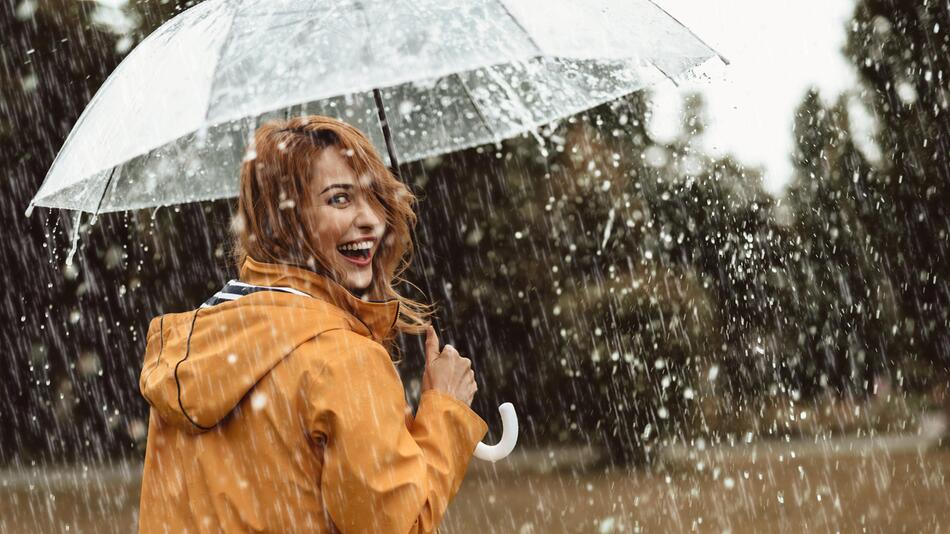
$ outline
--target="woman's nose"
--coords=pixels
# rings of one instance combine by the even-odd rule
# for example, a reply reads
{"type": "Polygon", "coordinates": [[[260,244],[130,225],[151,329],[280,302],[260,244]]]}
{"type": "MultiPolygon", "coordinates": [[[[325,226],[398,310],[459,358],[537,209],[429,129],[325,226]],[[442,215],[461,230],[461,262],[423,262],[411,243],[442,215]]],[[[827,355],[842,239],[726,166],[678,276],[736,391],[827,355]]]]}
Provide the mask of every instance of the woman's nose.
{"type": "Polygon", "coordinates": [[[359,206],[358,212],[354,221],[355,225],[361,228],[368,229],[373,228],[382,224],[382,220],[379,215],[368,202],[362,201],[359,206]]]}

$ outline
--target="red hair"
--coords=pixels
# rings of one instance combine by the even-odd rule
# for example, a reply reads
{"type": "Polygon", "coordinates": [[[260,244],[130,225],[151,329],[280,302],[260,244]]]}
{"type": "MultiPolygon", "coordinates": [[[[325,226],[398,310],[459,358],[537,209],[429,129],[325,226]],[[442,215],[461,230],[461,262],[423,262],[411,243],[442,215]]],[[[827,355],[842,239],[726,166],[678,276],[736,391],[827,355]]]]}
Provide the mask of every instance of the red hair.
{"type": "Polygon", "coordinates": [[[266,122],[258,128],[241,168],[239,199],[233,229],[233,258],[239,271],[247,255],[258,261],[296,265],[329,277],[339,283],[345,274],[334,269],[311,240],[303,216],[310,204],[309,185],[313,177],[314,164],[322,150],[335,148],[341,150],[350,166],[371,193],[368,198],[373,209],[384,215],[386,230],[373,261],[373,279],[368,289],[369,298],[375,300],[398,299],[401,312],[395,326],[397,331],[416,334],[423,332],[433,311],[432,306],[412,300],[397,293],[392,285],[407,281],[399,276],[409,268],[414,250],[410,234],[417,221],[413,206],[416,196],[390,172],[365,134],[347,123],[325,116],[312,115],[266,122]]]}

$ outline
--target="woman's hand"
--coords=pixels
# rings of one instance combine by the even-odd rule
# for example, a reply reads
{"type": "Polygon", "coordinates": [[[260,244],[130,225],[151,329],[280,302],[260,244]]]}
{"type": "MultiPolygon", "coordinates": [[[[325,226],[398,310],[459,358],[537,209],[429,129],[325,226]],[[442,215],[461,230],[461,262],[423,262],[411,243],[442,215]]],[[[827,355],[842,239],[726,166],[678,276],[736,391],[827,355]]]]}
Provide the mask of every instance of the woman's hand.
{"type": "Polygon", "coordinates": [[[434,328],[430,325],[427,330],[425,346],[426,358],[426,366],[422,382],[422,390],[435,389],[447,394],[465,403],[470,406],[477,388],[470,359],[461,357],[456,349],[450,345],[446,345],[440,352],[439,347],[439,341],[434,328]]]}

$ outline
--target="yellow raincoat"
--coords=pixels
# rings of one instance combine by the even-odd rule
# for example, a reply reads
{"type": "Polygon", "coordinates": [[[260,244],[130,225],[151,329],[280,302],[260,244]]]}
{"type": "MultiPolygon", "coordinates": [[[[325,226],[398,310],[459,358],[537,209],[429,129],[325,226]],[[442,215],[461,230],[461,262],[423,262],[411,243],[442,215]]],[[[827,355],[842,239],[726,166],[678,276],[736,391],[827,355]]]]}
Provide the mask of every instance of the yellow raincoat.
{"type": "Polygon", "coordinates": [[[150,324],[140,388],[151,407],[140,507],[140,532],[291,532],[398,533],[435,531],[459,487],[477,443],[487,432],[487,424],[463,402],[433,389],[423,393],[414,419],[406,401],[401,381],[388,353],[379,342],[392,330],[399,308],[398,301],[366,302],[327,278],[301,268],[247,259],[240,272],[240,283],[278,289],[262,290],[244,286],[245,296],[221,295],[196,310],[157,317],[150,324]]]}

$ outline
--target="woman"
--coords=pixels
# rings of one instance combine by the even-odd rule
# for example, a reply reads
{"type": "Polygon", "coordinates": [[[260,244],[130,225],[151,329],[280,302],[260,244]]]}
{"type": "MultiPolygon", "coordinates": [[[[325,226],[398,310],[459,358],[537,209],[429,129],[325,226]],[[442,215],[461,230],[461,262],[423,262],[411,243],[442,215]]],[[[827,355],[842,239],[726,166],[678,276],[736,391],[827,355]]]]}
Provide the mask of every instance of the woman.
{"type": "Polygon", "coordinates": [[[392,286],[411,259],[412,194],[392,176],[364,134],[349,125],[327,117],[311,116],[262,124],[241,170],[240,196],[234,225],[236,262],[241,275],[196,310],[156,317],[150,324],[140,387],[151,408],[140,508],[140,532],[430,532],[435,530],[462,480],[473,451],[488,427],[469,407],[476,388],[470,361],[447,344],[440,352],[437,337],[428,319],[429,307],[399,295],[392,286]],[[426,366],[418,411],[413,418],[389,353],[396,332],[426,333],[426,366]]]}

